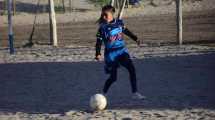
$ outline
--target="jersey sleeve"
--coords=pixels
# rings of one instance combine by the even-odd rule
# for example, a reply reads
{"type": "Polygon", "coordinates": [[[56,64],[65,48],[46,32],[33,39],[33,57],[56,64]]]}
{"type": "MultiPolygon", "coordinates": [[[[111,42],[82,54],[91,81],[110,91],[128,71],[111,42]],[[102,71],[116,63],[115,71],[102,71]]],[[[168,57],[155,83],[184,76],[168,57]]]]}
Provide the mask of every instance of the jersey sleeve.
{"type": "Polygon", "coordinates": [[[103,36],[101,28],[99,28],[96,34],[96,44],[95,48],[96,52],[96,56],[101,55],[101,48],[103,40],[103,36]]]}
{"type": "Polygon", "coordinates": [[[127,27],[125,27],[123,20],[119,19],[118,22],[121,27],[122,25],[122,32],[133,40],[136,41],[138,40],[136,39],[138,39],[136,35],[131,32],[127,27]]]}
{"type": "Polygon", "coordinates": [[[122,28],[125,28],[124,21],[122,19],[118,19],[117,21],[120,26],[122,26],[122,28]]]}

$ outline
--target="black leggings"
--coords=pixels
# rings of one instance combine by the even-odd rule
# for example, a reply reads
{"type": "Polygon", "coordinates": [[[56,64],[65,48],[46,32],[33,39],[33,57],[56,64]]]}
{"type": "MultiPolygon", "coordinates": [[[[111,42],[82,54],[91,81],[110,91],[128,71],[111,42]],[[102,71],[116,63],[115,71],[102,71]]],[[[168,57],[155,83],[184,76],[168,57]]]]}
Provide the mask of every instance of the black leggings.
{"type": "Polygon", "coordinates": [[[123,66],[124,67],[128,70],[130,76],[130,80],[132,89],[132,93],[138,92],[137,91],[136,74],[134,65],[133,64],[128,53],[125,53],[121,55],[117,58],[116,59],[113,63],[111,63],[110,77],[107,80],[104,86],[103,92],[106,93],[108,92],[108,90],[112,84],[113,83],[117,80],[117,69],[119,65],[123,66]]]}

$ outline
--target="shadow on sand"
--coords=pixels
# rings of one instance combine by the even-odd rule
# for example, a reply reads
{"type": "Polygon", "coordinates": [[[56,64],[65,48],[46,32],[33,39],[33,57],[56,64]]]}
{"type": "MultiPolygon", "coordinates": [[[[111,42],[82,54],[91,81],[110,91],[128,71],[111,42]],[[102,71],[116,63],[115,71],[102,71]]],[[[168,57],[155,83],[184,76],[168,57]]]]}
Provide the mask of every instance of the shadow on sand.
{"type": "MultiPolygon", "coordinates": [[[[107,76],[103,73],[103,64],[94,62],[80,62],[76,63],[64,62],[61,63],[51,62],[49,63],[28,63],[6,64],[0,64],[0,111],[15,112],[20,111],[28,113],[47,113],[64,112],[70,110],[87,110],[90,96],[96,93],[100,92],[107,76]]],[[[128,76],[125,69],[120,68],[119,73],[118,80],[111,88],[108,94],[109,109],[137,109],[141,108],[148,109],[171,109],[178,110],[188,108],[196,108],[215,109],[215,93],[214,95],[215,87],[215,54],[210,54],[206,55],[202,55],[178,57],[152,58],[141,60],[134,60],[137,71],[139,91],[148,97],[148,99],[144,101],[135,101],[131,99],[130,85],[129,84],[128,76]]]]}

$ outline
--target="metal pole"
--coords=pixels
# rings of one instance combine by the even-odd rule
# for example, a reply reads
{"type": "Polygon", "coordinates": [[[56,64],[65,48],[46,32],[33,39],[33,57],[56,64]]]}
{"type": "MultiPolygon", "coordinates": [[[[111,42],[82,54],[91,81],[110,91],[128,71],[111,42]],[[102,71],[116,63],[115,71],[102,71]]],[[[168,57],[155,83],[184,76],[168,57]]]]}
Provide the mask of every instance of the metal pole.
{"type": "Polygon", "coordinates": [[[7,5],[8,7],[7,0],[4,0],[4,13],[5,15],[8,8],[7,5]]]}
{"type": "Polygon", "coordinates": [[[115,0],[111,0],[111,6],[115,6],[114,5],[115,0]]]}
{"type": "Polygon", "coordinates": [[[70,0],[72,1],[72,11],[76,9],[75,7],[75,3],[74,0],[70,0]]]}
{"type": "Polygon", "coordinates": [[[126,0],[123,0],[123,3],[118,16],[119,19],[122,19],[122,16],[124,11],[126,0]]]}
{"type": "Polygon", "coordinates": [[[13,0],[13,15],[17,14],[16,13],[16,0],[13,0]]]}
{"type": "Polygon", "coordinates": [[[14,49],[13,43],[14,39],[13,33],[12,18],[12,13],[11,15],[12,11],[12,0],[8,0],[8,8],[7,6],[8,10],[8,34],[9,42],[10,54],[14,54],[15,50],[14,49]]]}
{"type": "Polygon", "coordinates": [[[69,0],[69,8],[71,14],[72,11],[72,0],[69,0]]]}
{"type": "Polygon", "coordinates": [[[126,7],[129,8],[129,0],[126,0],[126,7]]]}
{"type": "Polygon", "coordinates": [[[65,1],[63,0],[62,1],[63,11],[65,14],[66,10],[65,5],[65,1]]]}
{"type": "Polygon", "coordinates": [[[118,0],[115,2],[115,7],[118,8],[120,8],[120,1],[118,0]]]}
{"type": "Polygon", "coordinates": [[[182,7],[182,0],[177,0],[176,4],[177,6],[176,7],[177,13],[176,11],[177,15],[177,38],[180,46],[181,45],[183,44],[183,22],[182,7]]]}

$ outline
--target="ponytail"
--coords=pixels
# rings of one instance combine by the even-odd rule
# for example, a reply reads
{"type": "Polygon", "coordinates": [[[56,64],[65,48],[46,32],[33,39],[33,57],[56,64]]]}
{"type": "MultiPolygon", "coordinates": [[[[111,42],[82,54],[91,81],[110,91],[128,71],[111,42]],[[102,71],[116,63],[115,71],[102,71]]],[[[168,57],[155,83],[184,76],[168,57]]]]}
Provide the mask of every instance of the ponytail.
{"type": "Polygon", "coordinates": [[[100,18],[95,22],[99,24],[100,24],[104,22],[103,16],[104,17],[103,13],[102,12],[100,18]]]}

